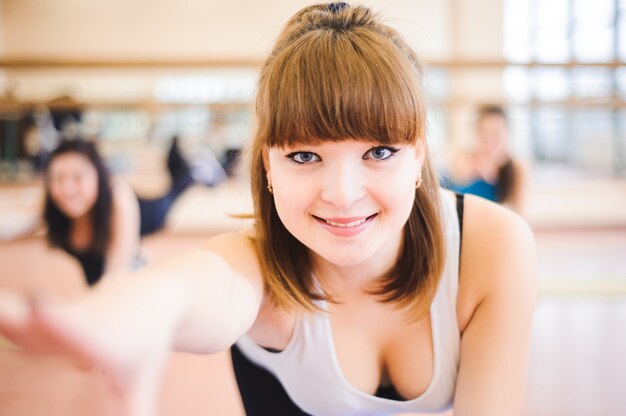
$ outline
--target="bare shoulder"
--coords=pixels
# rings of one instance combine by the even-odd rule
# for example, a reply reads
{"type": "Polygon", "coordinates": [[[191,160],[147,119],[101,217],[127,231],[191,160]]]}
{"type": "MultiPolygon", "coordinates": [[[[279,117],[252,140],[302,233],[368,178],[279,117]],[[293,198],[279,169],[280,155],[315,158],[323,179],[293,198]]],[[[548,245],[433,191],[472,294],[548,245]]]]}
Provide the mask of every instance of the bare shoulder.
{"type": "Polygon", "coordinates": [[[252,256],[256,261],[256,251],[254,245],[254,240],[255,236],[253,228],[247,228],[238,232],[231,232],[218,234],[212,237],[206,242],[205,247],[206,248],[228,257],[248,257],[252,256]]]}
{"type": "Polygon", "coordinates": [[[527,223],[518,215],[512,211],[499,205],[475,196],[467,195],[465,200],[458,307],[459,323],[462,330],[466,326],[479,304],[489,297],[514,298],[516,301],[534,303],[537,285],[536,276],[536,251],[533,234],[527,223]]]}
{"type": "Polygon", "coordinates": [[[262,290],[262,275],[259,261],[254,244],[254,228],[248,228],[239,232],[225,233],[214,236],[204,245],[204,249],[214,252],[225,260],[229,265],[233,269],[244,276],[254,284],[256,288],[262,290]]]}
{"type": "Polygon", "coordinates": [[[259,310],[255,321],[247,333],[257,344],[277,350],[283,350],[291,339],[295,326],[295,316],[292,312],[276,307],[274,302],[269,302],[269,297],[264,285],[260,262],[255,247],[254,240],[256,236],[254,228],[249,228],[238,233],[230,233],[222,234],[212,238],[205,247],[221,256],[230,266],[253,282],[261,299],[259,310]]]}

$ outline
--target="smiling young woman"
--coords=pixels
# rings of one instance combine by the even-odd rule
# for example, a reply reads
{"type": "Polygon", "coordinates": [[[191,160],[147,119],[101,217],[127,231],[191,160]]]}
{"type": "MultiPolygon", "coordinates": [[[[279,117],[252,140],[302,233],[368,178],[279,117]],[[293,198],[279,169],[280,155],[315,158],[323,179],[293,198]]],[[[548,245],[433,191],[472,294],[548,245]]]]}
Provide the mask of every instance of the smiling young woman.
{"type": "Polygon", "coordinates": [[[0,312],[0,331],[28,346],[53,346],[103,365],[111,374],[134,415],[152,414],[158,382],[169,349],[210,354],[231,347],[235,374],[247,414],[381,415],[412,412],[437,412],[453,407],[455,415],[513,415],[521,414],[535,292],[535,260],[532,234],[521,218],[493,203],[440,190],[428,153],[420,66],[416,55],[398,35],[365,7],[334,3],[305,7],[290,19],[261,70],[256,107],[258,126],[251,148],[251,178],[255,226],[241,233],[217,235],[198,251],[106,281],[74,304],[48,307],[14,298],[0,312]]]}

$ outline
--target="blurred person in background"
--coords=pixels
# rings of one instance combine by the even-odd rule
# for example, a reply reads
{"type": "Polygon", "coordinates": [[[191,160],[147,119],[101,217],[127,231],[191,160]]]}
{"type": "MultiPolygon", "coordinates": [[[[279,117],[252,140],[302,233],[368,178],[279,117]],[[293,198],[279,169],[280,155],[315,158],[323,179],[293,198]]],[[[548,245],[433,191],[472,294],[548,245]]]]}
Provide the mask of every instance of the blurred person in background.
{"type": "MultiPolygon", "coordinates": [[[[45,198],[44,219],[47,226],[47,239],[51,246],[61,248],[78,260],[82,267],[87,284],[94,285],[104,274],[139,266],[144,263],[145,257],[140,249],[140,237],[159,231],[164,225],[167,214],[176,200],[194,181],[194,174],[180,152],[176,136],[168,152],[167,166],[171,181],[170,189],[160,197],[148,199],[140,198],[124,181],[111,177],[93,142],[80,139],[64,140],[50,155],[44,171],[45,198]]],[[[217,163],[216,167],[225,175],[217,163]]]]}
{"type": "Polygon", "coordinates": [[[474,147],[469,151],[456,154],[448,167],[442,180],[442,184],[455,192],[473,194],[504,205],[522,215],[525,215],[528,195],[528,176],[527,167],[511,155],[508,148],[509,129],[507,115],[501,106],[488,105],[480,108],[478,112],[474,147]]]}

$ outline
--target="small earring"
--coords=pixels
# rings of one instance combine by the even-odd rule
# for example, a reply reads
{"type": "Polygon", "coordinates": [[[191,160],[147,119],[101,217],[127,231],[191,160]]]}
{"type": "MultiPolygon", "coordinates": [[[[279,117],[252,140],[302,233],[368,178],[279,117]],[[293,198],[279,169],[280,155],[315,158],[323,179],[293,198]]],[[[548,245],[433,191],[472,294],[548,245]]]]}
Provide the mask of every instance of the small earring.
{"type": "Polygon", "coordinates": [[[268,181],[267,188],[270,194],[273,194],[273,188],[271,184],[272,183],[268,181]]]}
{"type": "Polygon", "coordinates": [[[422,177],[420,176],[416,181],[416,183],[415,188],[417,189],[421,186],[422,182],[422,177]]]}

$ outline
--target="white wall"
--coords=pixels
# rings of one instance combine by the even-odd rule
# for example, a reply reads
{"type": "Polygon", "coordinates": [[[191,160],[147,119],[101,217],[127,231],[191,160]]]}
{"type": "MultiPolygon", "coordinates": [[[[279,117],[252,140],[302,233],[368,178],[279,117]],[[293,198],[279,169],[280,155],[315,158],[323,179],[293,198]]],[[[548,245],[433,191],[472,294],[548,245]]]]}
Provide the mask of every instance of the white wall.
{"type": "MultiPolygon", "coordinates": [[[[292,0],[275,0],[268,2],[249,0],[230,1],[204,0],[4,0],[4,18],[6,37],[5,56],[78,57],[85,59],[197,58],[208,59],[262,59],[281,27],[293,13],[312,1],[292,0]]],[[[404,33],[425,57],[446,58],[450,49],[448,19],[449,0],[416,0],[380,1],[372,0],[361,2],[378,10],[404,33]]]]}
{"type": "Polygon", "coordinates": [[[502,60],[503,36],[503,12],[504,0],[451,0],[453,4],[451,10],[456,27],[455,32],[456,36],[453,41],[453,47],[456,57],[477,60],[502,60]]]}

